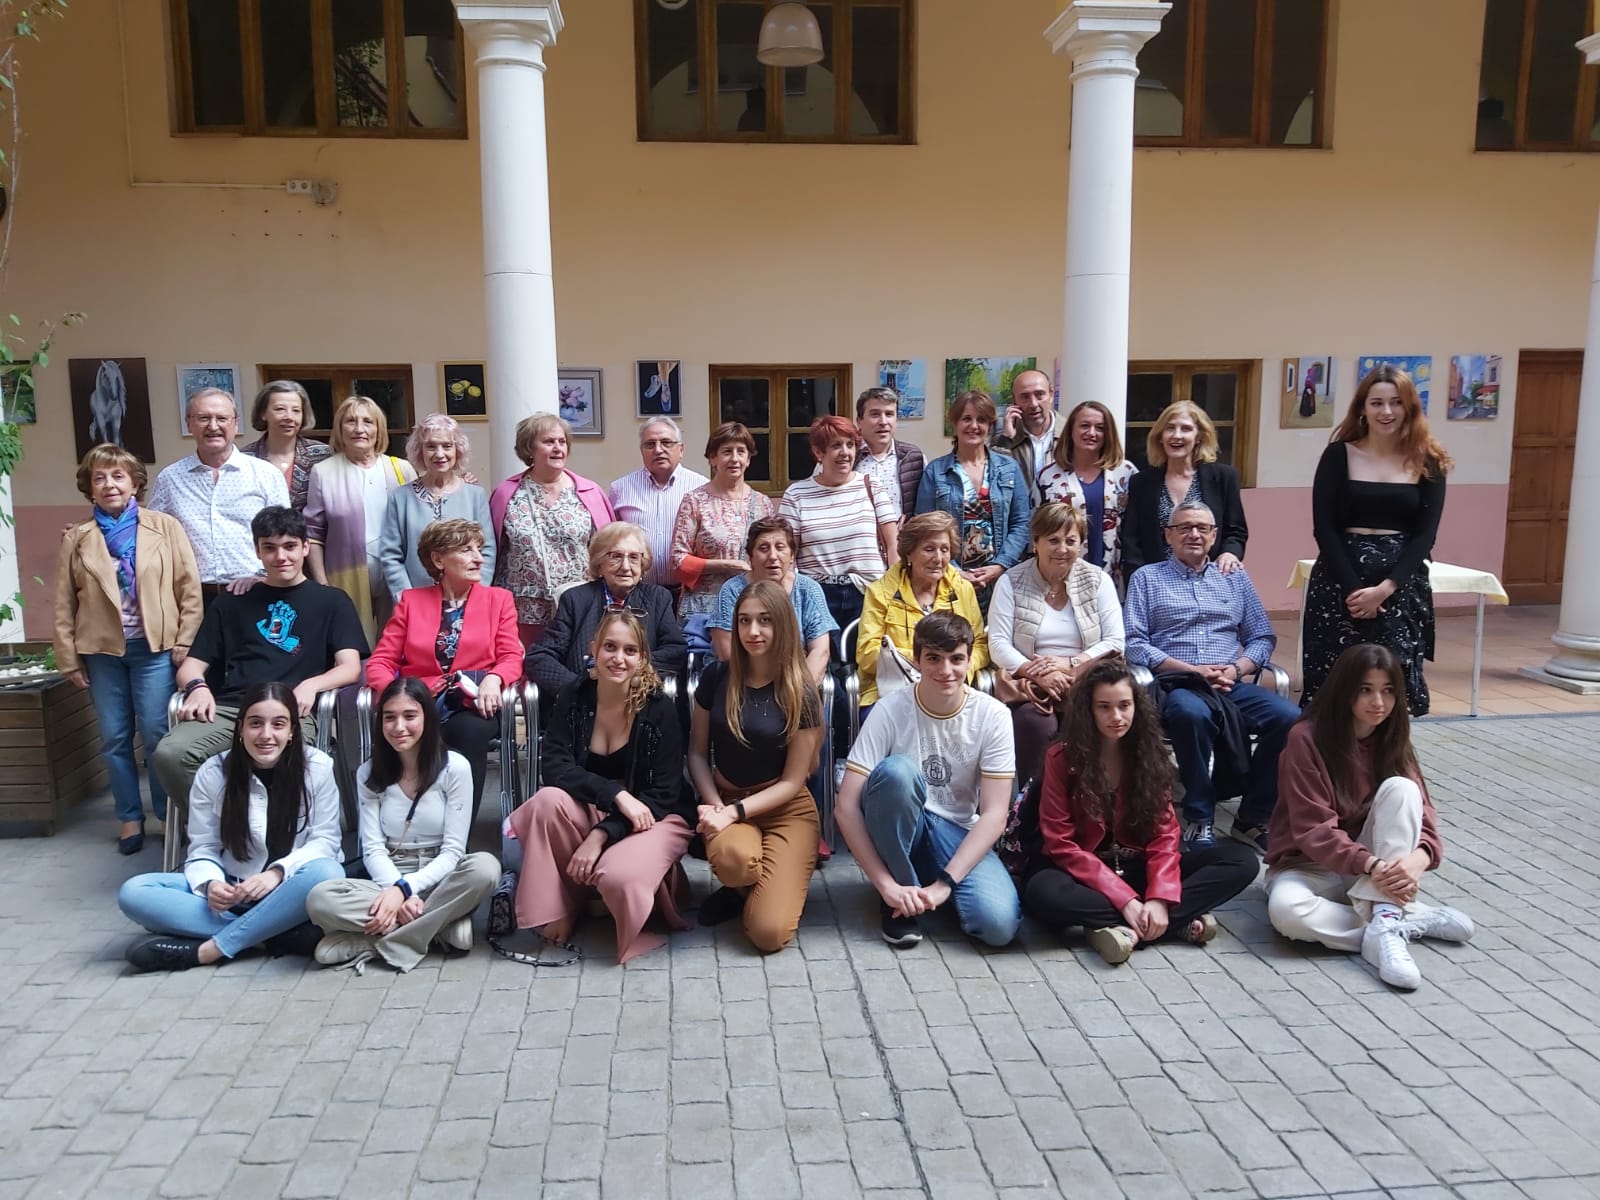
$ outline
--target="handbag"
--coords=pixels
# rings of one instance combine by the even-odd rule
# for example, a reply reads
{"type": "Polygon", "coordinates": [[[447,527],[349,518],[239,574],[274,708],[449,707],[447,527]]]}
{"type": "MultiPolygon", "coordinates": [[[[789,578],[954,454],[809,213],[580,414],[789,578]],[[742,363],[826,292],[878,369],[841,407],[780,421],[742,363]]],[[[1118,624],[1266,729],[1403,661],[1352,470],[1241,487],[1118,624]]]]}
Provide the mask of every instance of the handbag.
{"type": "Polygon", "coordinates": [[[920,681],[920,672],[902,653],[889,636],[884,635],[876,669],[876,682],[880,700],[914,685],[920,681]]]}
{"type": "Polygon", "coordinates": [[[519,876],[516,871],[506,870],[491,897],[486,930],[487,940],[494,953],[511,961],[534,967],[557,967],[573,965],[582,961],[584,952],[572,942],[554,942],[535,931],[540,946],[532,955],[505,946],[504,941],[516,933],[515,896],[519,876]],[[544,947],[551,945],[566,952],[566,958],[554,960],[542,958],[544,947]]]}

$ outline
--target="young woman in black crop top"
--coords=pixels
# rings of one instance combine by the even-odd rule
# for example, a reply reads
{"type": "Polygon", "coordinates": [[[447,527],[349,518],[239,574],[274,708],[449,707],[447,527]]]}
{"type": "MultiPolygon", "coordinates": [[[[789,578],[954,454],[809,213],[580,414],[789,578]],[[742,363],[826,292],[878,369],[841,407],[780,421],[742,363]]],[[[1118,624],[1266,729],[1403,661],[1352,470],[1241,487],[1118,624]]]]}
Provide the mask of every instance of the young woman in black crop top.
{"type": "Polygon", "coordinates": [[[699,796],[698,825],[714,875],[724,885],[701,905],[700,924],[713,925],[742,911],[746,935],[761,952],[779,951],[794,937],[804,905],[820,833],[818,811],[805,782],[815,763],[820,743],[820,701],[805,664],[797,618],[782,586],[762,579],[751,584],[736,602],[731,659],[707,667],[696,690],[688,770],[699,796]]]}
{"type": "Polygon", "coordinates": [[[1434,652],[1434,605],[1427,567],[1444,505],[1446,475],[1453,461],[1431,434],[1412,379],[1404,371],[1384,363],[1360,382],[1345,418],[1333,434],[1316,471],[1313,488],[1313,522],[1319,553],[1308,583],[1303,626],[1303,707],[1309,705],[1342,651],[1351,644],[1372,643],[1387,646],[1402,660],[1410,715],[1427,714],[1430,701],[1422,665],[1434,652]]]}

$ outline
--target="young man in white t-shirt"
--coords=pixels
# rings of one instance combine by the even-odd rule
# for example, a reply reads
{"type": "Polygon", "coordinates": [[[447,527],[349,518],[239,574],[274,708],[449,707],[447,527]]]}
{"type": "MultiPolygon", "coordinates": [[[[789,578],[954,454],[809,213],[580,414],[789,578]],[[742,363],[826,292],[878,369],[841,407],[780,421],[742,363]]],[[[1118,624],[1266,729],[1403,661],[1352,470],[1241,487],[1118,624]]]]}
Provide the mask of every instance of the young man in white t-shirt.
{"type": "Polygon", "coordinates": [[[919,620],[913,635],[914,660],[922,675],[919,684],[887,696],[874,706],[850,754],[836,806],[837,823],[859,866],[881,896],[883,938],[900,949],[921,942],[918,915],[936,910],[953,897],[963,931],[994,947],[1009,944],[1021,923],[1021,907],[1014,883],[993,849],[1005,826],[1014,785],[1015,755],[1010,713],[1002,703],[965,685],[975,633],[967,620],[954,612],[938,611],[919,620]]]}

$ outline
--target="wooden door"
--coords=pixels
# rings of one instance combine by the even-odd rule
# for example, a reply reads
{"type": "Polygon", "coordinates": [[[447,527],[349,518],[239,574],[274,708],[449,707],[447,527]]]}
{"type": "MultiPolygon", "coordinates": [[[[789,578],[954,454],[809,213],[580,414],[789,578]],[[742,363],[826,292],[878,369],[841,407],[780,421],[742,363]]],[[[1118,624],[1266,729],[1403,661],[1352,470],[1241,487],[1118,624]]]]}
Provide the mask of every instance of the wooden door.
{"type": "Polygon", "coordinates": [[[777,499],[792,481],[809,477],[816,465],[809,446],[809,427],[815,418],[827,415],[851,415],[851,368],[845,364],[815,365],[715,365],[710,366],[711,428],[729,420],[745,424],[758,446],[745,476],[751,486],[777,499]]]}
{"type": "Polygon", "coordinates": [[[1513,603],[1554,604],[1560,601],[1583,357],[1579,351],[1527,351],[1520,355],[1504,552],[1501,579],[1513,603]]]}

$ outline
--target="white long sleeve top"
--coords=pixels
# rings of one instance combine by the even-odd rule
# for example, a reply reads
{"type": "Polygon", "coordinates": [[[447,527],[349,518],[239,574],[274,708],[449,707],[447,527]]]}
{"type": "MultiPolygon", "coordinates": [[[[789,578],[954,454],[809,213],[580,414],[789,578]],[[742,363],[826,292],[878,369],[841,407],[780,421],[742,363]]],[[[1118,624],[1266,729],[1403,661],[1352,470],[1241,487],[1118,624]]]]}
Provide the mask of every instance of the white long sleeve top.
{"type": "Polygon", "coordinates": [[[438,851],[421,869],[403,877],[414,895],[422,895],[442,881],[464,856],[472,815],[472,781],[470,765],[463,756],[451,750],[440,776],[414,802],[397,786],[390,786],[380,794],[369,786],[371,762],[364,763],[357,772],[359,799],[359,833],[364,864],[372,881],[382,887],[391,886],[403,876],[392,860],[391,852],[424,849],[438,851]],[[408,813],[412,817],[409,830],[405,829],[408,813]]]}
{"type": "Polygon", "coordinates": [[[241,880],[276,865],[287,879],[315,858],[341,859],[340,802],[332,758],[310,746],[305,747],[306,781],[310,813],[304,828],[297,832],[291,852],[271,863],[267,862],[266,842],[267,792],[264,784],[252,774],[250,781],[249,818],[252,854],[248,860],[236,860],[221,844],[220,824],[226,752],[207,759],[198,769],[190,793],[188,824],[190,846],[183,873],[192,891],[200,894],[211,881],[241,880]]]}

